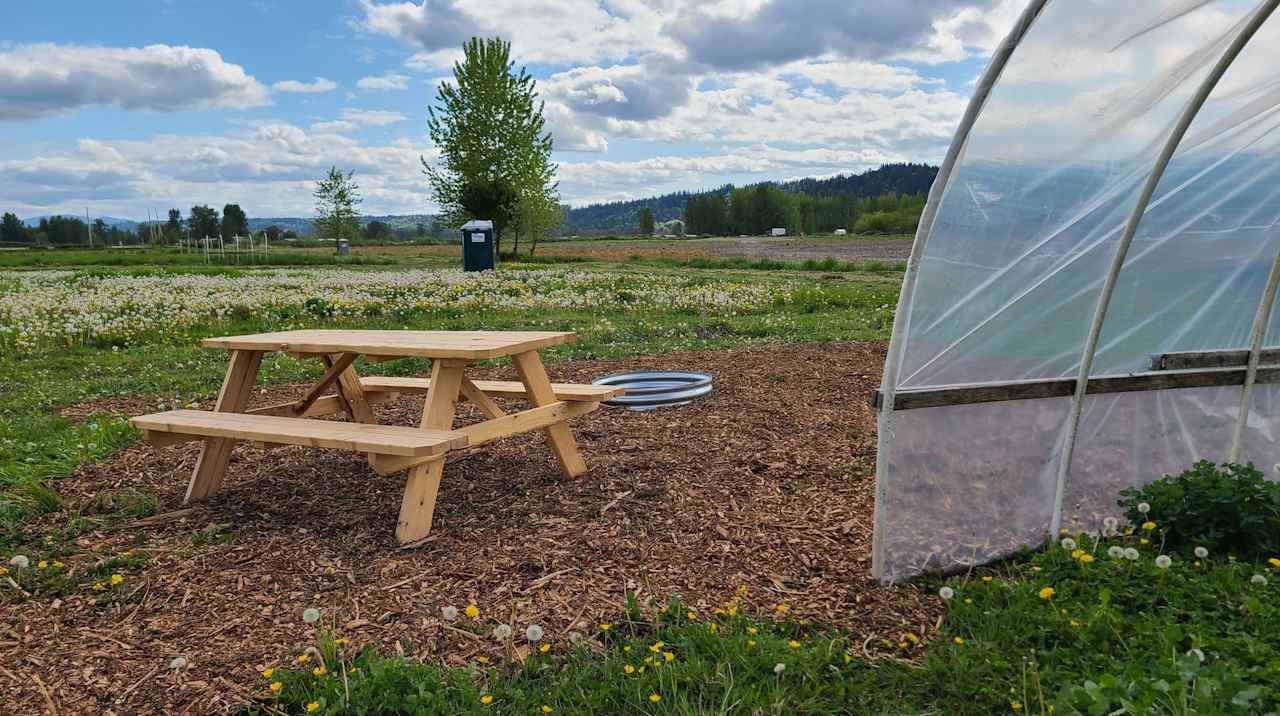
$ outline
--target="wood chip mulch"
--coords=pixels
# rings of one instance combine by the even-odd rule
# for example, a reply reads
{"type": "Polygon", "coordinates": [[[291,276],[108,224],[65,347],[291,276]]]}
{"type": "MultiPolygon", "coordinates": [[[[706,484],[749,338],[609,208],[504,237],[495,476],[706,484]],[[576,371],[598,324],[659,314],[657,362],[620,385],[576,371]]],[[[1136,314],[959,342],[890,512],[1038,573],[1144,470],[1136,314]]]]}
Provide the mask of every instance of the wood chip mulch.
{"type": "MultiPolygon", "coordinates": [[[[393,537],[404,475],[378,478],[359,454],[291,447],[267,451],[243,445],[236,450],[223,491],[208,503],[182,513],[182,495],[197,452],[196,443],[158,449],[142,443],[56,483],[65,505],[32,528],[40,536],[51,534],[75,514],[109,510],[126,494],[158,497],[160,519],[107,526],[80,535],[65,562],[73,575],[124,552],[148,558],[107,598],[86,586],[60,599],[0,600],[0,699],[8,713],[231,713],[264,691],[258,669],[286,661],[313,643],[316,631],[301,620],[303,609],[316,606],[352,645],[452,665],[502,658],[498,644],[445,625],[440,607],[477,603],[487,624],[541,625],[554,643],[566,642],[571,631],[618,619],[629,591],[656,607],[673,594],[704,614],[725,602],[745,583],[750,610],[771,616],[777,603],[788,604],[788,618],[849,632],[857,642],[932,632],[941,612],[940,600],[913,587],[882,587],[869,579],[876,423],[868,400],[878,384],[885,347],[877,342],[744,347],[728,351],[675,353],[610,362],[576,361],[549,365],[553,380],[582,382],[623,369],[687,369],[713,373],[715,393],[691,405],[642,414],[605,406],[573,423],[590,471],[574,481],[563,480],[540,432],[450,454],[430,537],[406,550],[393,537]],[[184,668],[169,668],[177,655],[188,660],[184,668]]],[[[376,407],[382,423],[417,424],[422,404],[408,397],[376,407]]],[[[303,386],[261,386],[254,400],[264,405],[297,395],[303,386]]],[[[78,413],[135,409],[141,402],[113,398],[78,413]]],[[[511,379],[509,368],[485,368],[476,376],[511,379]]],[[[472,406],[461,404],[462,420],[478,419],[472,406]]]]}

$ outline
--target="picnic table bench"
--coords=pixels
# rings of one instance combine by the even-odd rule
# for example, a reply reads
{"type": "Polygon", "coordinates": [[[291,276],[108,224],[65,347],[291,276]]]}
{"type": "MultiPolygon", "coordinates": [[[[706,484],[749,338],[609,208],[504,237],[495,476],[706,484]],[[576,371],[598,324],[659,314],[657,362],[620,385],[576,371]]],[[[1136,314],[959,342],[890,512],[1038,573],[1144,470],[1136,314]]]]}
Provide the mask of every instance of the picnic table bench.
{"type": "Polygon", "coordinates": [[[615,386],[551,383],[537,350],[573,340],[572,332],[298,330],[206,339],[201,345],[231,353],[225,378],[213,411],[176,410],[135,417],[131,421],[153,444],[162,445],[198,440],[203,442],[184,500],[189,503],[207,498],[220,489],[233,447],[242,439],[266,447],[297,445],[364,452],[373,471],[383,475],[409,470],[395,536],[402,543],[418,540],[429,533],[447,451],[477,445],[526,431],[542,428],[565,476],[572,478],[587,470],[566,421],[595,409],[603,402],[624,392],[615,386]],[[322,376],[297,400],[247,410],[247,403],[265,352],[281,351],[302,359],[319,359],[326,368],[322,376]],[[432,359],[432,377],[360,377],[351,365],[362,354],[372,363],[411,356],[432,359]],[[419,428],[377,425],[372,406],[404,394],[426,394],[419,428]],[[470,363],[509,356],[520,381],[473,381],[463,374],[470,363]],[[454,429],[456,403],[462,398],[472,403],[488,418],[483,422],[454,429]],[[507,414],[492,398],[496,397],[529,399],[533,407],[507,414]],[[344,412],[351,422],[312,419],[344,412]]]}

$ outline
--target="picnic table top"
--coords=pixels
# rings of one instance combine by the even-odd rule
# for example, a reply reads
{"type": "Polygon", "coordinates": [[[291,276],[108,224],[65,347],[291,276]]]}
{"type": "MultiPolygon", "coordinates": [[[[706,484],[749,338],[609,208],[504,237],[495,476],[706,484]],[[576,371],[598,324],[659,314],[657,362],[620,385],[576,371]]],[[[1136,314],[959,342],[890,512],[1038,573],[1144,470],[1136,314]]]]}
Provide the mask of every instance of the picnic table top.
{"type": "Polygon", "coordinates": [[[282,351],[311,354],[334,353],[357,353],[380,356],[441,358],[482,360],[506,356],[544,348],[575,340],[574,332],[517,331],[349,330],[314,329],[209,338],[202,341],[203,347],[232,350],[282,351]]]}

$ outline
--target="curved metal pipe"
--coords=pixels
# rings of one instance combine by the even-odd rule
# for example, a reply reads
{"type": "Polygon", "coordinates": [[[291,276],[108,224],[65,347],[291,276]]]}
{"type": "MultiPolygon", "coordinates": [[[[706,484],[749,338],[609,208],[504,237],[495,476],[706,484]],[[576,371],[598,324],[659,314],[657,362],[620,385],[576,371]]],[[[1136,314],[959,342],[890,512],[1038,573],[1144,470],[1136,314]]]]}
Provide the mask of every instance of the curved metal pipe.
{"type": "Polygon", "coordinates": [[[1160,180],[1191,124],[1226,71],[1279,4],[1280,0],[1263,0],[1224,52],[1183,110],[1169,136],[1128,219],[1100,295],[1082,354],[1072,406],[1068,418],[1055,489],[1054,510],[1050,525],[1050,537],[1060,531],[1066,478],[1069,473],[1089,378],[1100,334],[1113,293],[1130,246],[1160,180]]]}
{"type": "Polygon", "coordinates": [[[975,90],[929,193],[905,272],[894,321],[881,387],[883,401],[878,420],[878,442],[874,510],[872,575],[879,580],[883,575],[883,505],[885,498],[884,476],[887,468],[886,436],[892,433],[893,404],[902,350],[909,324],[908,311],[918,278],[919,266],[927,246],[939,206],[971,132],[992,90],[1008,63],[1014,51],[1026,35],[1049,0],[1032,0],[994,53],[975,90]]]}
{"type": "Polygon", "coordinates": [[[622,386],[627,390],[624,395],[605,401],[606,405],[624,407],[634,410],[647,410],[662,406],[684,404],[695,398],[709,394],[713,388],[711,375],[701,373],[674,371],[645,371],[615,374],[594,380],[593,384],[622,386]]]}

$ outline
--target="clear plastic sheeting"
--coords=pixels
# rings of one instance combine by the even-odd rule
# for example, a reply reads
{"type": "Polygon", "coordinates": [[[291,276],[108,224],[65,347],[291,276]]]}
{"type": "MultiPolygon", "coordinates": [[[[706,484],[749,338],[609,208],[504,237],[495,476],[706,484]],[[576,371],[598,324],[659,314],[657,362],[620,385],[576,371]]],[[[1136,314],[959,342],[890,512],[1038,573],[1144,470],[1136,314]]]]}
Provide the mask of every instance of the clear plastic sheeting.
{"type": "MultiPolygon", "coordinates": [[[[936,213],[919,230],[886,366],[878,468],[875,570],[887,581],[989,561],[1043,540],[1058,507],[1065,527],[1091,529],[1114,513],[1118,490],[1182,470],[1196,459],[1225,460],[1238,416],[1242,387],[1188,388],[1091,396],[1085,400],[1060,505],[1055,500],[1057,473],[1074,405],[1071,397],[894,410],[895,392],[978,383],[995,385],[1030,379],[1076,378],[1102,292],[1132,213],[1144,210],[1118,275],[1093,356],[1090,378],[1144,371],[1152,353],[1248,348],[1252,322],[1280,244],[1280,85],[1275,75],[1280,45],[1280,13],[1269,15],[1275,1],[1205,0],[1048,0],[1038,12],[1012,52],[973,122],[957,133],[958,159],[939,173],[936,213]],[[1138,205],[1181,116],[1196,112],[1145,207],[1138,205]],[[1234,60],[1219,80],[1212,71],[1225,58],[1234,60]],[[1205,87],[1212,88],[1202,107],[1192,100],[1205,87]]],[[[1245,431],[1242,458],[1270,468],[1280,457],[1280,394],[1273,385],[1258,385],[1245,431]]],[[[1279,310],[1271,316],[1265,346],[1280,342],[1279,310]]]]}

